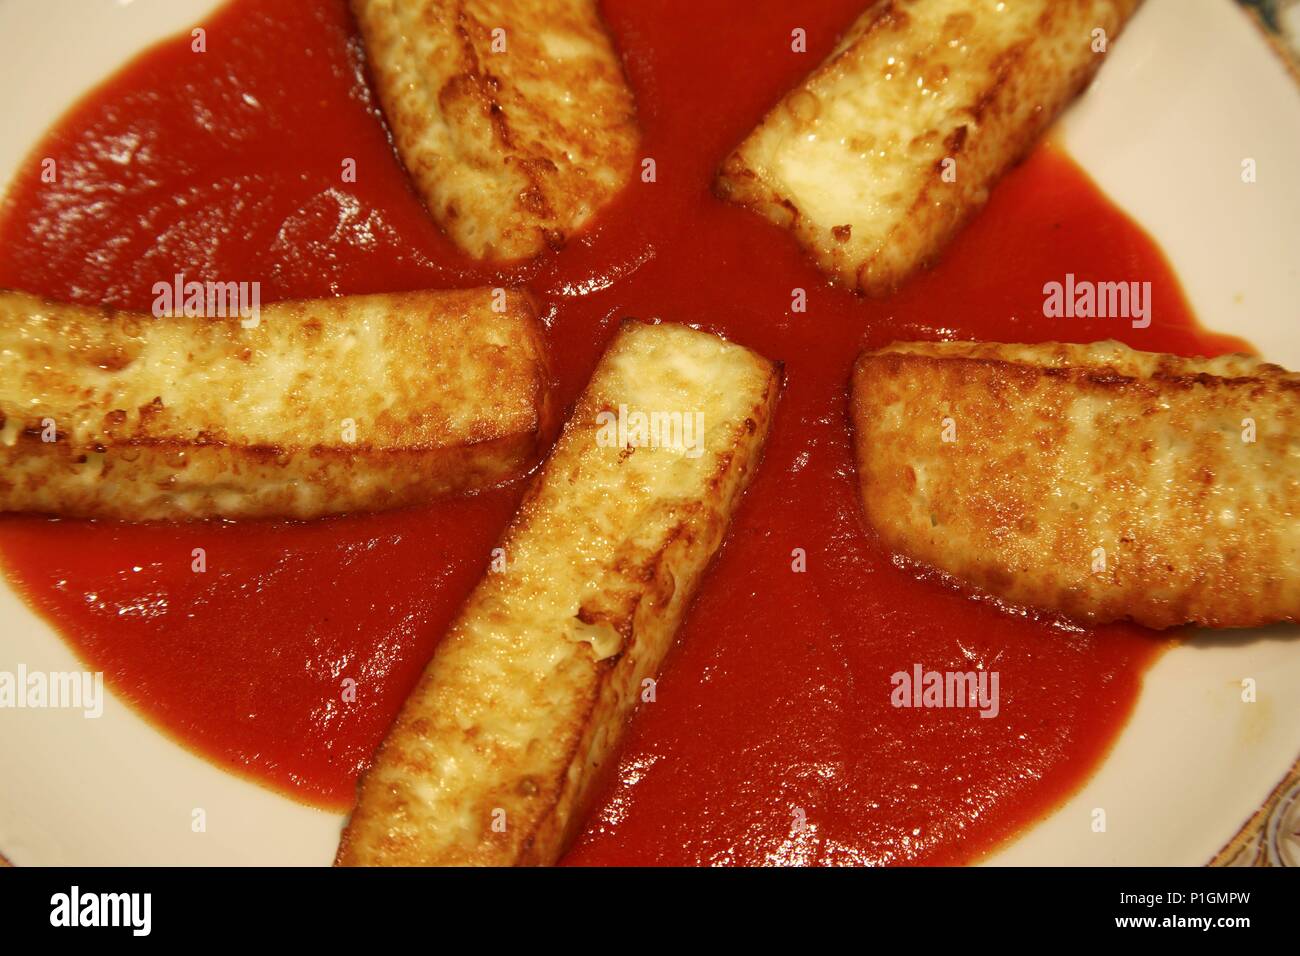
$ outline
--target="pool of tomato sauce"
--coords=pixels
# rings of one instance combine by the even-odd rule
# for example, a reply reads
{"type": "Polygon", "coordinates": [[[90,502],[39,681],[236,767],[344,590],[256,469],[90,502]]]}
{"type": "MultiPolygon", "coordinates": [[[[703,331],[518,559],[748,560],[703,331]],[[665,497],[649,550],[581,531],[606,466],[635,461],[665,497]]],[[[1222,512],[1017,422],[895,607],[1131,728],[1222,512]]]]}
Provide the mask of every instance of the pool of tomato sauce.
{"type": "MultiPolygon", "coordinates": [[[[1006,179],[937,266],[888,299],[871,302],[827,285],[785,232],[710,196],[712,171],[770,104],[827,52],[862,0],[834,0],[792,13],[786,0],[611,0],[603,6],[638,99],[644,155],[656,159],[656,182],[635,182],[586,235],[559,253],[501,272],[462,259],[431,223],[398,164],[367,82],[361,50],[342,0],[236,0],[206,21],[207,53],[193,53],[188,34],[153,48],[84,99],[40,143],[11,190],[0,221],[0,285],[66,300],[148,310],[153,282],[173,276],[261,282],[263,300],[518,281],[534,292],[546,323],[562,402],[574,400],[617,322],[626,315],[694,323],[785,362],[786,383],[764,461],[680,635],[568,863],[958,863],[976,859],[1059,804],[1095,767],[1128,718],[1147,666],[1169,640],[1128,625],[1089,629],[1001,607],[892,560],[864,525],[855,496],[846,413],[848,371],[858,350],[900,339],[952,337],[1010,341],[1122,339],[1139,348],[1212,355],[1240,344],[1199,330],[1159,249],[1062,154],[1042,146],[1006,179]],[[1042,284],[1070,272],[1082,278],[1151,280],[1154,322],[1143,331],[1119,321],[1048,320],[1041,316],[1042,284]],[[1002,697],[996,720],[969,710],[893,709],[889,675],[917,663],[934,670],[997,669],[1002,697]],[[808,53],[790,51],[790,30],[807,30],[808,53]],[[41,158],[57,161],[57,183],[40,181],[41,158]],[[807,289],[807,312],[792,313],[793,289],[807,289]],[[806,572],[792,570],[793,549],[806,551],[806,572]],[[356,160],[355,183],[341,176],[345,159],[356,160]]],[[[404,512],[309,522],[134,524],[9,517],[0,522],[0,552],[13,583],[118,692],[162,728],[217,763],[317,806],[348,808],[355,780],[489,556],[522,491],[520,484],[404,512]],[[191,570],[193,548],[206,549],[206,573],[191,570]]]]}

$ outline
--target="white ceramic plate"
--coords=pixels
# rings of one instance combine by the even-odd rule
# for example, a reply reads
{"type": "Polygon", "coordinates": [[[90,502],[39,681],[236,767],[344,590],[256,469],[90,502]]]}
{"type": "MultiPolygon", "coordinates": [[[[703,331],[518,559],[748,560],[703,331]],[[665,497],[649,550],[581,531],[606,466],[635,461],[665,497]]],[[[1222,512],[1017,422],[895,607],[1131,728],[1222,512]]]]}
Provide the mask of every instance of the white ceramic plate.
{"type": "MultiPolygon", "coordinates": [[[[1300,90],[1245,13],[1228,0],[1146,0],[1090,92],[1065,116],[1054,133],[1102,187],[1161,242],[1204,325],[1246,337],[1271,361],[1300,369],[1300,258],[1300,90]],[[1242,183],[1241,163],[1255,159],[1259,181],[1242,183]]],[[[1300,754],[1300,637],[1293,628],[1224,634],[1205,633],[1164,656],[1149,672],[1135,714],[1102,767],[1078,795],[992,858],[994,863],[1201,864],[1210,859],[1258,808],[1300,754]],[[1241,681],[1249,676],[1258,682],[1258,702],[1242,703],[1241,681]],[[1106,833],[1093,832],[1093,809],[1106,810],[1106,833]]],[[[217,769],[162,735],[110,694],[102,718],[91,721],[72,711],[0,710],[0,851],[16,864],[328,864],[334,852],[342,817],[305,807],[217,769]],[[206,832],[192,832],[192,812],[199,807],[206,813],[206,832]]],[[[0,182],[6,183],[47,128],[77,99],[148,44],[202,21],[213,0],[0,0],[0,117],[0,182]]],[[[0,670],[76,671],[80,665],[59,637],[0,582],[0,670]]]]}

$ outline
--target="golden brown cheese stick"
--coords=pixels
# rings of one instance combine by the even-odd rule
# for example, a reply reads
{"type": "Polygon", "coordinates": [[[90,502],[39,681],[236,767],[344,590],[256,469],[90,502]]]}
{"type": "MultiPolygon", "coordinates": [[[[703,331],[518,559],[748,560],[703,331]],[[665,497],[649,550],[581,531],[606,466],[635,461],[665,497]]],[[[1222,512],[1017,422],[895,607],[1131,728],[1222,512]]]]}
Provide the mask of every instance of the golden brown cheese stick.
{"type": "Polygon", "coordinates": [[[376,87],[399,153],[429,211],[457,245],[474,257],[498,260],[528,257],[566,242],[634,175],[639,137],[634,102],[618,56],[599,16],[596,0],[352,0],[376,87]]]}
{"type": "Polygon", "coordinates": [[[526,295],[477,289],[289,302],[263,307],[256,328],[238,319],[163,318],[47,302],[22,293],[0,292],[0,510],[136,520],[220,517],[309,517],[396,507],[440,495],[486,486],[520,474],[535,460],[547,426],[549,381],[539,321],[526,295]]]}
{"type": "Polygon", "coordinates": [[[874,295],[890,292],[918,268],[933,261],[968,218],[984,204],[993,185],[1085,85],[1103,60],[1098,30],[1111,42],[1140,0],[889,0],[875,3],[854,23],[828,60],[785,96],[724,162],[715,187],[720,197],[745,205],[793,233],[829,277],[853,289],[874,295]]]}
{"type": "Polygon", "coordinates": [[[444,639],[365,775],[337,857],[343,865],[543,865],[555,863],[579,828],[601,770],[613,761],[626,721],[663,658],[759,460],[776,400],[780,368],[751,351],[682,325],[626,322],[602,358],[561,437],[502,539],[504,567],[485,577],[444,639]]]}
{"type": "Polygon", "coordinates": [[[1242,355],[1196,360],[1132,350],[1114,341],[1087,345],[1042,344],[900,343],[859,357],[852,381],[852,414],[858,472],[867,517],[887,547],[1013,603],[1059,612],[1089,623],[1129,619],[1157,629],[1189,623],[1241,628],[1300,617],[1300,375],[1242,355]]]}

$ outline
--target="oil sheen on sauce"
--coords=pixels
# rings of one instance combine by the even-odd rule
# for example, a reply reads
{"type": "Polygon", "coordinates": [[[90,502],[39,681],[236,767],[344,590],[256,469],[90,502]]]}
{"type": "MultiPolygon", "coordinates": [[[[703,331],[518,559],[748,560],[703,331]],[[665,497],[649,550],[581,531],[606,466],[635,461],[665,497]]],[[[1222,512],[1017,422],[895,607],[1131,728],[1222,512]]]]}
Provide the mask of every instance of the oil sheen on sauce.
{"type": "MultiPolygon", "coordinates": [[[[949,337],[1012,341],[1123,339],[1137,348],[1212,355],[1239,344],[1198,330],[1158,249],[1063,156],[1042,146],[1009,176],[938,266],[889,299],[872,302],[828,286],[783,231],[710,195],[711,176],[724,155],[855,17],[862,0],[833,0],[793,11],[787,0],[611,0],[603,6],[638,99],[646,156],[656,159],[657,181],[634,183],[587,235],[559,253],[506,271],[485,270],[462,258],[432,224],[402,172],[365,79],[364,59],[343,0],[236,0],[207,21],[207,53],[192,53],[188,33],[144,54],[69,112],[39,145],[11,190],[0,221],[0,285],[76,302],[149,310],[153,283],[183,272],[188,279],[260,281],[263,300],[482,284],[526,283],[545,314],[562,403],[575,399],[616,323],[626,315],[695,323],[785,362],[786,386],[762,466],[660,676],[654,701],[637,712],[621,759],[567,862],[586,864],[957,863],[974,860],[1053,808],[1088,776],[1126,721],[1148,664],[1168,640],[1130,626],[1085,629],[1002,608],[895,565],[865,526],[855,494],[846,416],[849,370],[858,350],[898,339],[949,337]],[[1153,282],[1153,323],[1140,331],[1123,322],[1043,319],[1042,285],[1069,272],[1081,278],[1153,282]],[[1000,711],[893,709],[890,674],[917,665],[940,671],[985,668],[1000,672],[1000,711]],[[790,51],[790,30],[807,30],[808,53],[790,51]],[[42,157],[56,159],[58,182],[40,181],[42,157]],[[792,313],[792,289],[807,289],[807,312],[792,313]],[[806,572],[792,570],[794,548],[806,552],[806,572]],[[344,160],[355,160],[355,183],[342,178],[344,160]]],[[[522,493],[518,484],[405,512],[317,521],[137,525],[10,516],[0,521],[0,552],[13,583],[115,690],[165,730],[217,763],[317,806],[349,807],[356,779],[476,578],[522,493]],[[206,549],[207,573],[191,571],[193,548],[206,549]],[[345,679],[356,680],[355,701],[342,699],[345,679]]]]}

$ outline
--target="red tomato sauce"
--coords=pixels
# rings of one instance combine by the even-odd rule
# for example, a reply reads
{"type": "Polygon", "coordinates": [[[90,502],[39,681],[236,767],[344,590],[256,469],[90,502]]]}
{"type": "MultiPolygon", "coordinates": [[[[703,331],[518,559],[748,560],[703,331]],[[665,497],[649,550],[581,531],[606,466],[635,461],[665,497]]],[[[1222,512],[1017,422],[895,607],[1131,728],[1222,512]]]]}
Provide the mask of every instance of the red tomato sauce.
{"type": "MultiPolygon", "coordinates": [[[[365,77],[364,57],[343,0],[236,0],[207,21],[207,53],[192,53],[188,33],[142,55],[71,111],[37,148],[11,191],[0,221],[0,285],[64,300],[149,310],[153,282],[172,278],[261,281],[263,300],[476,284],[526,283],[542,304],[563,403],[577,397],[616,321],[631,315],[697,324],[785,362],[786,386],[762,466],[660,678],[655,699],[637,712],[620,761],[569,863],[958,863],[973,860],[1048,812],[1084,781],[1127,720],[1148,664],[1168,640],[1131,626],[1086,629],[1002,608],[896,565],[865,527],[855,493],[846,418],[848,373],[858,350],[898,339],[949,337],[1013,341],[1122,339],[1141,349],[1212,355],[1241,345],[1197,328],[1176,281],[1154,243],[1061,154],[1041,146],[1003,184],[938,265],[891,298],[873,302],[828,286],[786,233],[710,195],[713,170],[766,109],[827,52],[862,0],[834,0],[796,11],[784,0],[610,0],[604,7],[636,94],[655,183],[635,182],[588,234],[561,252],[507,271],[483,270],[459,255],[427,216],[397,161],[365,77]],[[1099,280],[1151,280],[1154,322],[1143,331],[1117,320],[1045,320],[1042,286],[1069,273],[1099,280]],[[893,709],[890,675],[918,663],[932,670],[997,669],[1001,711],[893,709]],[[807,30],[808,53],[791,52],[792,28],[807,30]],[[58,182],[41,182],[41,158],[56,159],[58,182]],[[807,312],[792,312],[794,289],[807,290],[807,312]],[[791,570],[794,548],[806,551],[806,572],[791,570]],[[343,179],[345,160],[355,160],[356,182],[343,179]]],[[[522,491],[514,486],[403,512],[320,521],[146,525],[8,517],[0,521],[0,550],[12,581],[119,693],[162,728],[217,763],[315,805],[346,809],[359,774],[487,560],[522,491]],[[195,547],[206,549],[206,573],[191,570],[195,547]]]]}

